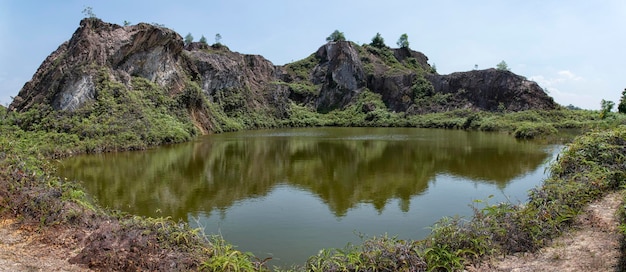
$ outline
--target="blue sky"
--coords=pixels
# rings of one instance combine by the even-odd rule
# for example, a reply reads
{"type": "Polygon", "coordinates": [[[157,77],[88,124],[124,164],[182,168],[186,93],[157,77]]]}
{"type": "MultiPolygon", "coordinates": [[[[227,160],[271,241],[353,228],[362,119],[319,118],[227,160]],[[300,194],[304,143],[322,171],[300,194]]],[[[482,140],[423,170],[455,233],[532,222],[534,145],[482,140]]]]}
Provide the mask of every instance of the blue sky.
{"type": "Polygon", "coordinates": [[[479,69],[491,68],[504,59],[513,72],[537,81],[561,105],[572,104],[583,108],[598,109],[603,98],[617,103],[626,85],[626,0],[542,0],[410,1],[390,0],[384,1],[290,0],[244,1],[240,0],[170,1],[69,0],[47,1],[23,0],[0,0],[0,104],[7,105],[23,85],[30,79],[44,59],[62,43],[70,38],[84,16],[82,12],[85,7],[91,7],[96,16],[108,22],[121,24],[126,20],[134,24],[141,22],[162,24],[184,36],[189,32],[198,40],[203,34],[211,44],[217,32],[222,36],[221,42],[233,50],[241,53],[262,55],[275,64],[280,65],[307,57],[325,43],[325,38],[336,29],[344,32],[347,39],[361,44],[370,42],[377,32],[381,33],[387,45],[394,47],[399,35],[407,32],[411,48],[424,53],[441,74],[471,70],[477,65],[479,69]]]}

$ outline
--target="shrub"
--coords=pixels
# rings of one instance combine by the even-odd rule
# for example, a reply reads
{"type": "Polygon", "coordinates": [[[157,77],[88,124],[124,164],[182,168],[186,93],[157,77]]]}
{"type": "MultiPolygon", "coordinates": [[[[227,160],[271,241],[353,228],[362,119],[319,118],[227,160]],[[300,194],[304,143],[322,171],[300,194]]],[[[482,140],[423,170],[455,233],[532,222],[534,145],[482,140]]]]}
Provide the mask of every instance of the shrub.
{"type": "Polygon", "coordinates": [[[306,271],[409,271],[426,271],[427,267],[426,263],[417,253],[417,248],[415,244],[392,237],[383,236],[381,237],[373,237],[366,240],[360,246],[348,245],[342,249],[337,249],[323,250],[308,259],[306,265],[306,271]]]}
{"type": "Polygon", "coordinates": [[[541,136],[545,136],[558,133],[558,132],[552,125],[544,123],[538,123],[524,122],[518,126],[514,133],[515,138],[522,139],[532,139],[541,136]]]}

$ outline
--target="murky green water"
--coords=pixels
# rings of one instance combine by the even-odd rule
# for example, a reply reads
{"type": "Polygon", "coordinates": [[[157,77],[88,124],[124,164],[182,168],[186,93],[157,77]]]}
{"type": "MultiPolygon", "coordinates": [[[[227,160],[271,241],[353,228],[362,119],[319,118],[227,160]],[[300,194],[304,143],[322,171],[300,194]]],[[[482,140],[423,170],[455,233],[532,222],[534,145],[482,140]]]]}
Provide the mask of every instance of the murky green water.
{"type": "Polygon", "coordinates": [[[389,234],[404,239],[421,239],[429,233],[428,227],[443,216],[470,215],[472,200],[492,197],[491,203],[502,201],[525,202],[528,190],[542,183],[548,161],[560,151],[560,146],[517,141],[511,136],[492,133],[406,128],[311,128],[299,129],[250,131],[206,136],[189,143],[140,152],[130,152],[72,157],[62,161],[59,172],[60,176],[83,181],[86,189],[101,205],[135,214],[156,217],[170,216],[204,227],[207,233],[220,233],[243,251],[251,251],[261,258],[274,257],[268,265],[302,264],[308,256],[315,254],[322,248],[342,247],[349,242],[360,242],[358,234],[375,235],[389,234]]]}

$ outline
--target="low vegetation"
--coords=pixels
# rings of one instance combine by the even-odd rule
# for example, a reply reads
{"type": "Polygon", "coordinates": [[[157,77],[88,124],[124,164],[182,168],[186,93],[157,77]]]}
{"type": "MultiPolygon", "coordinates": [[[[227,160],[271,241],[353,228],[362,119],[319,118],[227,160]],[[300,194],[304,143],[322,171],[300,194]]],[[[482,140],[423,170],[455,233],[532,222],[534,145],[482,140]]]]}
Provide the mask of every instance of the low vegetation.
{"type": "MultiPolygon", "coordinates": [[[[398,127],[441,128],[501,132],[510,134],[517,138],[526,139],[548,137],[556,134],[558,130],[571,129],[585,129],[614,127],[621,124],[626,124],[626,118],[621,115],[612,115],[604,119],[600,118],[597,111],[560,109],[551,111],[541,111],[533,110],[518,112],[489,112],[469,110],[457,110],[433,113],[409,115],[403,112],[389,112],[380,95],[365,89],[359,96],[354,103],[342,110],[337,110],[324,114],[316,112],[308,107],[295,104],[291,105],[290,118],[280,121],[281,126],[292,127],[315,126],[398,127]]],[[[425,103],[438,103],[436,99],[446,99],[435,95],[426,99],[425,103]]]]}
{"type": "MultiPolygon", "coordinates": [[[[62,226],[81,227],[108,234],[99,236],[103,240],[89,239],[81,257],[82,263],[109,269],[158,269],[176,262],[181,270],[196,269],[212,271],[268,271],[268,260],[259,260],[249,253],[241,252],[217,236],[205,237],[201,231],[167,218],[142,218],[103,209],[94,204],[75,181],[67,181],[54,176],[50,160],[71,154],[147,148],[151,146],[187,141],[199,134],[201,129],[193,121],[197,112],[207,112],[213,119],[213,132],[266,127],[355,126],[413,127],[459,129],[503,132],[524,139],[551,135],[562,129],[598,129],[573,142],[552,167],[550,177],[543,186],[530,192],[530,201],[524,204],[476,202],[474,218],[445,217],[434,226],[431,235],[422,241],[403,241],[390,236],[365,238],[361,245],[349,245],[342,249],[326,249],[311,257],[304,266],[290,269],[296,271],[453,271],[485,256],[535,250],[565,230],[586,203],[624,185],[625,172],[626,136],[626,119],[620,114],[609,114],[601,118],[597,111],[559,109],[554,111],[488,112],[461,110],[415,115],[389,111],[379,95],[365,89],[354,102],[343,109],[322,114],[305,105],[290,104],[285,118],[281,119],[267,113],[255,115],[230,104],[238,101],[205,101],[198,86],[190,82],[183,93],[172,96],[143,78],[133,78],[131,90],[102,78],[99,82],[97,100],[74,112],[56,111],[44,106],[35,107],[24,113],[8,112],[5,107],[0,108],[0,213],[44,229],[62,226]],[[107,241],[127,248],[114,254],[101,251],[107,241]]],[[[315,91],[314,87],[288,83],[289,88],[308,93],[315,91]]]]}

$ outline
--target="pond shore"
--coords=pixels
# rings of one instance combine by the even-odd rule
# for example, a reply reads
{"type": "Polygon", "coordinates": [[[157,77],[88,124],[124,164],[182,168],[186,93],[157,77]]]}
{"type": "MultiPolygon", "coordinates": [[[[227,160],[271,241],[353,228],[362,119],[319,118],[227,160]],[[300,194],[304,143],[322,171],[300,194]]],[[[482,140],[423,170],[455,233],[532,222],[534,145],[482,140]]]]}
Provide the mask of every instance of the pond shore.
{"type": "MultiPolygon", "coordinates": [[[[620,243],[621,235],[617,229],[620,219],[617,213],[618,209],[623,203],[625,192],[621,191],[606,196],[602,199],[588,205],[584,213],[578,217],[575,227],[569,232],[563,234],[549,245],[534,253],[523,253],[507,256],[503,258],[495,257],[476,264],[469,264],[465,269],[470,272],[489,271],[514,271],[518,272],[547,271],[617,271],[620,259],[620,243]]],[[[45,238],[46,234],[35,231],[27,226],[17,224],[14,219],[3,218],[0,222],[0,267],[0,271],[68,271],[72,272],[93,271],[85,265],[70,264],[69,260],[71,255],[80,249],[77,245],[66,247],[56,245],[45,238]]]]}
{"type": "MultiPolygon", "coordinates": [[[[204,237],[194,230],[165,218],[142,218],[113,211],[104,210],[94,205],[78,184],[55,177],[51,168],[50,155],[68,154],[63,144],[55,146],[50,145],[58,135],[37,131],[27,131],[3,121],[0,131],[3,136],[0,140],[0,199],[2,218],[15,221],[18,229],[24,229],[42,234],[49,246],[70,249],[72,262],[97,270],[168,270],[249,271],[268,270],[272,260],[260,260],[240,251],[217,237],[204,237]],[[64,233],[63,230],[70,230],[61,241],[49,238],[64,233]]],[[[465,225],[459,225],[453,221],[443,222],[435,227],[429,243],[417,241],[400,241],[383,237],[363,242],[365,247],[354,246],[347,251],[326,250],[311,258],[305,267],[294,268],[293,271],[320,269],[330,271],[352,270],[362,263],[352,263],[348,257],[359,256],[359,262],[375,261],[390,269],[401,269],[405,265],[419,271],[434,267],[454,269],[482,260],[500,251],[508,255],[515,251],[528,250],[535,251],[546,245],[547,241],[569,230],[574,218],[587,203],[619,188],[624,181],[623,156],[626,145],[626,129],[621,127],[580,136],[553,167],[554,177],[531,195],[536,210],[500,204],[484,207],[488,210],[477,211],[478,221],[474,227],[486,228],[487,236],[475,237],[467,236],[465,225]],[[498,236],[499,230],[492,226],[503,226],[520,235],[516,238],[498,236]],[[449,256],[453,262],[437,263],[436,257],[449,256]],[[476,239],[478,243],[469,248],[465,239],[476,239]],[[407,255],[393,255],[396,249],[406,251],[407,255]],[[522,221],[501,222],[497,220],[515,218],[522,221]],[[387,262],[404,258],[409,263],[387,262]],[[538,224],[543,227],[539,230],[527,227],[538,224]],[[388,255],[371,256],[372,252],[381,252],[388,255]],[[539,237],[539,240],[528,240],[524,237],[539,237]],[[509,245],[505,241],[513,241],[519,244],[509,245]],[[484,251],[487,247],[498,251],[484,251]],[[532,221],[536,219],[546,219],[547,221],[532,221]],[[440,266],[453,263],[452,267],[440,266]],[[558,196],[567,195],[567,199],[558,196]]]]}

